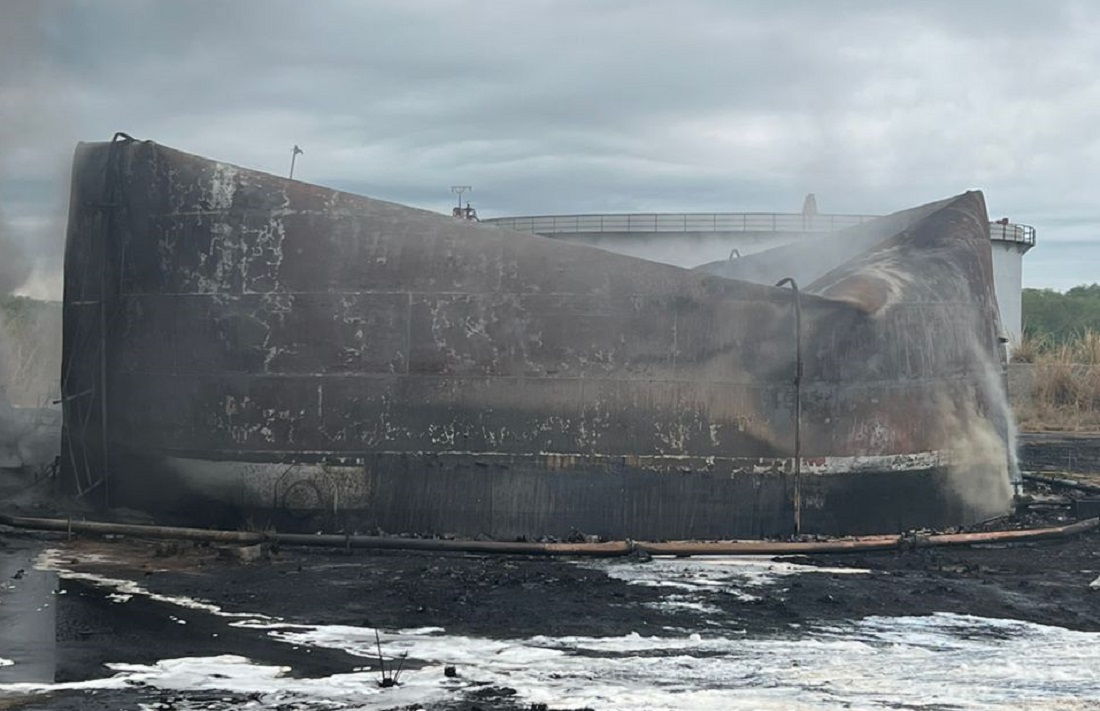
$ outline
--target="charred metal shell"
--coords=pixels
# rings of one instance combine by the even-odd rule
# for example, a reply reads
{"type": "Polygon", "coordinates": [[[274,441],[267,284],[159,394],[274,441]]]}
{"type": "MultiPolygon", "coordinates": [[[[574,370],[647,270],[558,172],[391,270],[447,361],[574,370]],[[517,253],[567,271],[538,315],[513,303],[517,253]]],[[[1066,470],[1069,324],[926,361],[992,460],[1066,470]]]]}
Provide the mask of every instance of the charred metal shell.
{"type": "Polygon", "coordinates": [[[78,492],[196,522],[244,519],[290,527],[509,537],[583,534],[641,539],[767,536],[795,532],[862,533],[965,524],[1009,509],[1009,422],[1003,394],[986,213],[981,193],[972,192],[836,233],[801,248],[687,270],[496,228],[263,174],[120,136],[114,143],[80,145],[75,158],[65,277],[63,478],[78,492]],[[769,285],[793,275],[802,292],[769,285]]]}

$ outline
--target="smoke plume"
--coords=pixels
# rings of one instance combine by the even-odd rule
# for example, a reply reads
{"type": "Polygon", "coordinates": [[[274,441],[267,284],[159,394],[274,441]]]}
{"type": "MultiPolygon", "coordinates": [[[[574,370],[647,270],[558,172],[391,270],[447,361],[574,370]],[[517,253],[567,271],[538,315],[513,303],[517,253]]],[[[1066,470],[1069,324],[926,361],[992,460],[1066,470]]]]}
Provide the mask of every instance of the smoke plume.
{"type": "Polygon", "coordinates": [[[61,235],[49,235],[32,226],[43,223],[39,205],[46,204],[53,195],[36,195],[48,181],[43,179],[45,172],[52,172],[54,167],[36,151],[66,118],[57,99],[64,95],[51,76],[50,47],[51,20],[61,11],[57,4],[26,0],[5,0],[0,6],[0,111],[0,295],[7,295],[23,286],[31,276],[39,257],[45,257],[56,264],[61,251],[61,235]]]}
{"type": "Polygon", "coordinates": [[[32,227],[44,221],[34,210],[35,198],[25,186],[45,183],[41,179],[44,166],[33,150],[39,136],[48,135],[61,119],[51,97],[56,94],[49,76],[48,48],[50,16],[61,11],[57,4],[26,0],[6,0],[0,4],[0,138],[0,469],[24,469],[51,461],[59,445],[59,422],[56,411],[42,409],[59,392],[61,326],[59,305],[31,301],[11,296],[30,281],[40,256],[57,265],[61,251],[61,234],[49,235],[32,227]]]}

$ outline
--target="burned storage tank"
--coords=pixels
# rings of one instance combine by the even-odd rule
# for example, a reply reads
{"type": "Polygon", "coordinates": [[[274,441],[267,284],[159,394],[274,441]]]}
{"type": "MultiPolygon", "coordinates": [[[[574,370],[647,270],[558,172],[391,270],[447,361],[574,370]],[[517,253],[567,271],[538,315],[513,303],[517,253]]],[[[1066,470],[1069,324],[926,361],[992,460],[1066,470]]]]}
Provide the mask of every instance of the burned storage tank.
{"type": "Polygon", "coordinates": [[[248,520],[286,527],[514,537],[582,533],[634,539],[753,537],[793,533],[872,533],[968,523],[1004,512],[1010,504],[1008,418],[1001,385],[987,218],[981,193],[972,192],[837,232],[812,259],[779,260],[768,253],[736,262],[742,273],[726,274],[722,265],[690,270],[482,225],[234,167],[120,135],[111,143],[80,145],[75,156],[65,279],[63,477],[80,492],[194,523],[248,520]],[[775,274],[794,278],[801,290],[772,286],[775,274]]]}

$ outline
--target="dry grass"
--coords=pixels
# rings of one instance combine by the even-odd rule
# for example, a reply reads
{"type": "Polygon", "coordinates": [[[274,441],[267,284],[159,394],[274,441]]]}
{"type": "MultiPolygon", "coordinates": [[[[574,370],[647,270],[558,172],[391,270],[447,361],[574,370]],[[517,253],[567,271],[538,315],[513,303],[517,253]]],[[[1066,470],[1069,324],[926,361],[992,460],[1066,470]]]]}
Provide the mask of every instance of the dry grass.
{"type": "Polygon", "coordinates": [[[1035,335],[1024,333],[1019,340],[1012,345],[1011,354],[1011,361],[1014,363],[1026,363],[1031,364],[1036,363],[1044,351],[1050,347],[1051,339],[1046,335],[1035,335]]]}
{"type": "Polygon", "coordinates": [[[1090,329],[1086,329],[1079,339],[1075,341],[1073,345],[1074,351],[1074,357],[1077,363],[1092,366],[1100,365],[1100,332],[1090,329]]]}
{"type": "Polygon", "coordinates": [[[1054,344],[1048,340],[1028,339],[1018,346],[1024,353],[1013,352],[1013,361],[1034,364],[1034,382],[1032,395],[1027,406],[1017,406],[1017,419],[1022,429],[1037,430],[1087,431],[1100,431],[1100,332],[1088,330],[1073,339],[1062,344],[1054,344]]]}

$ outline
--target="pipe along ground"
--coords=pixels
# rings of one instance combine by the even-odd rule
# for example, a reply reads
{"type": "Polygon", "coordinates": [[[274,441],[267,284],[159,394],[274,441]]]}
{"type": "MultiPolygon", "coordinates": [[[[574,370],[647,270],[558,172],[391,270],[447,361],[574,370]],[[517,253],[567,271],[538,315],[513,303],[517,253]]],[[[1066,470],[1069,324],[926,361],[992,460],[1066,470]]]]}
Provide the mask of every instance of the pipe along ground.
{"type": "Polygon", "coordinates": [[[789,555],[830,554],[898,549],[1027,542],[1071,537],[1091,531],[1100,526],[1100,518],[1093,518],[1058,527],[972,533],[936,534],[896,534],[843,538],[821,541],[676,541],[666,542],[618,541],[595,543],[556,543],[423,539],[377,536],[236,531],[112,523],[63,519],[18,517],[0,514],[0,524],[27,530],[116,535],[135,537],[249,545],[268,543],[290,546],[338,547],[371,550],[389,550],[567,556],[614,557],[640,552],[656,555],[692,556],[699,555],[789,555]]]}

